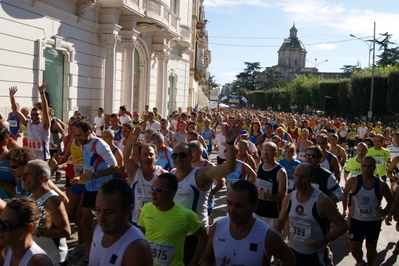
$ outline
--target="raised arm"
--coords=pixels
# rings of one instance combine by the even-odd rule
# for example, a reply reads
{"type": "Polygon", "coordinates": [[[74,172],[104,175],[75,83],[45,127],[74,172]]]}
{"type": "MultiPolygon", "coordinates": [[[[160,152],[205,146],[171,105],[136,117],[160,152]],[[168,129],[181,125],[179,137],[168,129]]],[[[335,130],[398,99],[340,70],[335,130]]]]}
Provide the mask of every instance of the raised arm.
{"type": "Polygon", "coordinates": [[[10,100],[12,107],[13,112],[16,113],[17,116],[19,120],[22,124],[26,126],[28,121],[28,120],[20,111],[15,100],[15,95],[18,90],[17,86],[12,86],[14,87],[9,88],[9,92],[10,100]]]}
{"type": "Polygon", "coordinates": [[[43,126],[46,131],[49,131],[50,127],[50,118],[48,110],[48,102],[45,93],[45,91],[48,85],[47,81],[44,81],[42,85],[40,87],[38,84],[38,90],[41,98],[42,106],[42,114],[43,126]]]}
{"type": "Polygon", "coordinates": [[[123,159],[125,171],[128,173],[129,179],[134,178],[134,175],[138,168],[138,166],[134,161],[134,160],[131,156],[133,152],[134,145],[136,144],[141,131],[140,127],[137,127],[130,133],[123,152],[123,159]]]}
{"type": "Polygon", "coordinates": [[[213,167],[208,167],[202,168],[198,170],[197,175],[198,176],[197,180],[205,180],[210,184],[212,180],[221,178],[225,176],[234,171],[235,167],[236,157],[236,152],[234,146],[234,142],[237,136],[240,134],[243,122],[236,120],[230,130],[227,131],[225,136],[226,138],[226,163],[224,164],[213,167]]]}

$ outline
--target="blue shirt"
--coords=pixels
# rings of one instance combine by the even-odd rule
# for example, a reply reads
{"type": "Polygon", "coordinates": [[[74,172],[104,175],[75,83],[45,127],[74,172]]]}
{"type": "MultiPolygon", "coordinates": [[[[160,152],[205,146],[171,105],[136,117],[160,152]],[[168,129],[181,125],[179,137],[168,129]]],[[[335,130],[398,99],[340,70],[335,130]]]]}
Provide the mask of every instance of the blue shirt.
{"type": "Polygon", "coordinates": [[[173,161],[171,157],[172,151],[173,151],[172,148],[164,146],[163,147],[161,152],[157,152],[157,160],[156,165],[162,166],[161,167],[165,170],[170,171],[173,167],[174,166],[173,161]]]}

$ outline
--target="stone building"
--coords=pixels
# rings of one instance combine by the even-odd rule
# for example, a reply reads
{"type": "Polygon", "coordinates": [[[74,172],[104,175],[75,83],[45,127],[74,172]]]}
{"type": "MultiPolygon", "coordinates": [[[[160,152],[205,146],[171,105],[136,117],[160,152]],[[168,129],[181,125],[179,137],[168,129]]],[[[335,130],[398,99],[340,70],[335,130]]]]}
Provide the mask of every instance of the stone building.
{"type": "Polygon", "coordinates": [[[0,85],[3,89],[0,93],[0,97],[3,102],[1,113],[9,112],[10,106],[7,88],[15,85],[19,88],[17,99],[21,106],[30,106],[40,98],[37,92],[37,85],[45,80],[49,81],[48,95],[50,105],[55,109],[55,115],[65,120],[72,115],[74,110],[79,110],[84,115],[93,117],[98,107],[103,107],[106,113],[116,112],[120,105],[126,105],[128,109],[141,112],[147,103],[151,108],[156,106],[162,115],[166,116],[179,107],[195,106],[201,96],[202,90],[206,90],[208,67],[210,60],[205,15],[201,0],[186,1],[180,0],[0,0],[0,37],[0,85]]]}

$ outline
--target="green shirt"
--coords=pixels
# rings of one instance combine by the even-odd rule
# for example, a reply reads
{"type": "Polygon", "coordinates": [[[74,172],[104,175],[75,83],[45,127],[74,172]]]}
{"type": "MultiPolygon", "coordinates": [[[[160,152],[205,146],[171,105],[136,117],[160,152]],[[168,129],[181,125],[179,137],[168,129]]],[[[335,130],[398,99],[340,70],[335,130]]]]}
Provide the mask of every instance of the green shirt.
{"type": "Polygon", "coordinates": [[[366,155],[367,156],[373,157],[376,161],[376,169],[374,172],[374,174],[381,176],[386,176],[386,165],[390,158],[390,153],[388,149],[382,148],[379,150],[377,150],[373,147],[369,149],[366,155]]]}
{"type": "Polygon", "coordinates": [[[183,266],[183,256],[184,244],[187,234],[196,232],[203,224],[198,218],[196,214],[192,211],[187,209],[176,203],[174,204],[173,208],[167,211],[159,211],[153,203],[149,202],[143,206],[139,218],[138,225],[145,228],[145,235],[152,249],[153,253],[154,265],[170,265],[183,266]]]}
{"type": "Polygon", "coordinates": [[[348,160],[345,168],[345,172],[351,173],[350,174],[350,176],[355,176],[361,174],[362,174],[361,168],[361,164],[360,163],[356,161],[357,157],[355,157],[348,160]]]}

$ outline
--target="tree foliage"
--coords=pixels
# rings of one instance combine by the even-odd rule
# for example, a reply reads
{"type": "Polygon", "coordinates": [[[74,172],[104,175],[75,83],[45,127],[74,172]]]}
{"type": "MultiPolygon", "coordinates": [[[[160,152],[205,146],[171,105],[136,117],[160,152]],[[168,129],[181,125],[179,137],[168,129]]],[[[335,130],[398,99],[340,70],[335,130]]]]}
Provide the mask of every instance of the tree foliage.
{"type": "Polygon", "coordinates": [[[256,89],[258,84],[257,77],[260,72],[261,68],[259,62],[255,62],[251,63],[249,62],[245,62],[243,63],[247,66],[246,67],[243,72],[241,72],[237,75],[236,76],[237,79],[233,82],[234,86],[235,91],[236,90],[241,87],[247,89],[245,90],[253,91],[256,89]]]}
{"type": "Polygon", "coordinates": [[[208,85],[209,89],[215,89],[220,87],[220,85],[221,84],[217,83],[217,80],[215,76],[216,75],[211,75],[211,73],[209,73],[208,85]]]}
{"type": "Polygon", "coordinates": [[[380,55],[377,55],[378,58],[380,58],[377,63],[378,66],[386,67],[389,66],[398,66],[399,64],[399,50],[398,46],[397,46],[393,48],[389,46],[394,45],[396,45],[396,43],[390,41],[391,37],[392,39],[392,35],[387,32],[383,34],[378,34],[384,39],[380,40],[375,40],[377,46],[378,45],[379,46],[378,51],[382,51],[380,55]]]}

